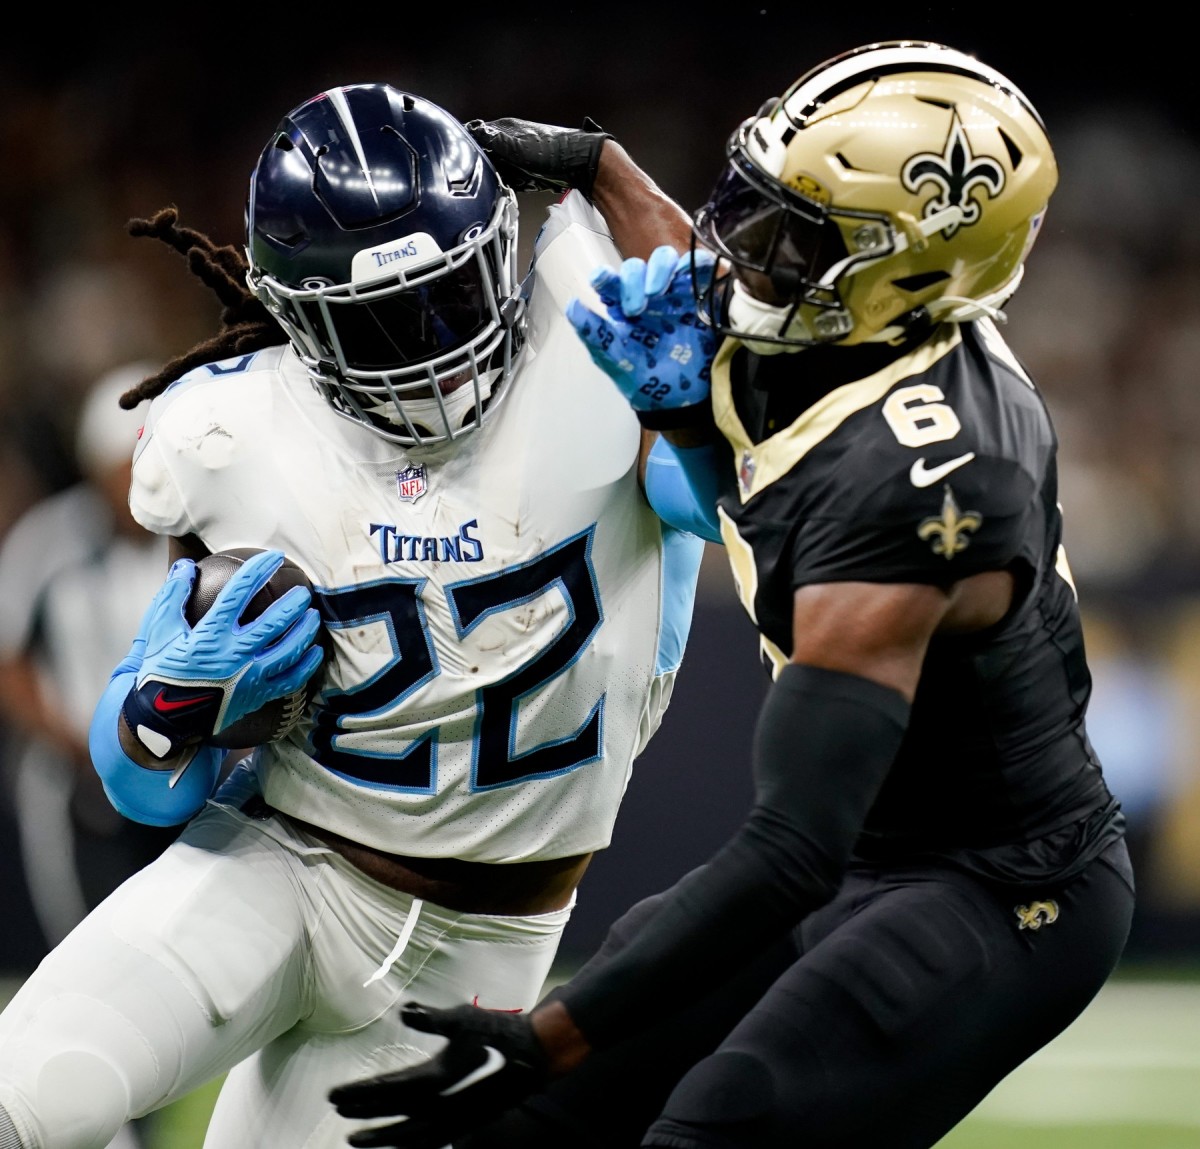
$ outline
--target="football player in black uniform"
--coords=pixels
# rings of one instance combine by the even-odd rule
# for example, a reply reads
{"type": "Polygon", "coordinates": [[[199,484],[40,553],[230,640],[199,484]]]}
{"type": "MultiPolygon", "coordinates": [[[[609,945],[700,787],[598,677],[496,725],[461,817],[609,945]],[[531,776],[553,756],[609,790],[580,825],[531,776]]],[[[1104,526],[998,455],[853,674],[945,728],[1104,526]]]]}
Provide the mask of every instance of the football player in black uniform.
{"type": "Polygon", "coordinates": [[[753,740],[756,804],[740,831],[711,860],[617,925],[608,946],[528,1017],[408,1006],[409,1025],[451,1039],[430,1066],[337,1089],[333,1101],[346,1116],[408,1118],[355,1135],[353,1144],[427,1149],[510,1145],[923,1149],[936,1143],[1007,1074],[1069,1025],[1100,990],[1123,953],[1134,892],[1119,805],[1107,788],[1084,726],[1090,682],[1057,496],[1055,432],[1034,382],[997,331],[1057,181],[1056,162],[1039,113],[1009,80],[973,57],[937,44],[871,44],[821,64],[737,128],[710,199],[695,215],[691,254],[662,253],[595,277],[607,315],[571,304],[575,328],[646,421],[668,431],[686,488],[719,531],[773,680],[753,740]],[[718,446],[703,443],[705,419],[715,420],[718,446]],[[720,334],[706,396],[708,343],[720,334]]]}

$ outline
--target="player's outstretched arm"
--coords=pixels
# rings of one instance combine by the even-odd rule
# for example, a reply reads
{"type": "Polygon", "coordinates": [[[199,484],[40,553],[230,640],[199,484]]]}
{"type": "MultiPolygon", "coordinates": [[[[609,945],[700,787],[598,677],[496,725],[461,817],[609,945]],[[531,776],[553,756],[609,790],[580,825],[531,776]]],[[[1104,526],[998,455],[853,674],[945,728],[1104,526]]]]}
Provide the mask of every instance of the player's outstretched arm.
{"type": "Polygon", "coordinates": [[[282,551],[266,551],[247,560],[220,591],[209,610],[193,628],[183,613],[195,579],[195,562],[189,558],[177,561],[147,610],[130,651],[116,669],[93,715],[88,739],[94,765],[114,806],[130,819],[156,825],[175,825],[191,817],[212,792],[223,753],[206,741],[267,702],[300,690],[321,664],[323,654],[315,639],[321,623],[306,588],[294,587],[250,622],[240,622],[247,606],[283,561],[282,551]]]}
{"type": "Polygon", "coordinates": [[[600,269],[594,282],[609,313],[599,317],[575,300],[568,314],[596,363],[615,381],[649,431],[665,430],[669,445],[646,435],[642,456],[643,484],[653,506],[666,523],[719,542],[715,516],[716,458],[708,404],[708,376],[716,342],[708,328],[698,327],[691,292],[692,276],[708,279],[713,261],[703,253],[695,261],[677,254],[690,246],[691,220],[679,204],[666,194],[617,141],[589,118],[579,130],[510,117],[491,121],[471,120],[465,125],[496,166],[502,178],[516,190],[579,190],[600,210],[625,261],[619,270],[600,269]]]}

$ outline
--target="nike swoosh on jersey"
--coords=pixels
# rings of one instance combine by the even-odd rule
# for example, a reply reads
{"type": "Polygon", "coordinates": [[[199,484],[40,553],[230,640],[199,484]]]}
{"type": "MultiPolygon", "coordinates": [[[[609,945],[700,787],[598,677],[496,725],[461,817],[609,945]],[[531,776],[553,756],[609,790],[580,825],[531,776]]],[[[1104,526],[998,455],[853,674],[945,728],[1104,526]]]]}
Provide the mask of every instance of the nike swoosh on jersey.
{"type": "Polygon", "coordinates": [[[486,1057],[484,1063],[456,1083],[441,1092],[440,1096],[450,1096],[463,1090],[483,1079],[500,1071],[507,1063],[505,1056],[496,1048],[489,1046],[484,1046],[486,1057]]]}
{"type": "Polygon", "coordinates": [[[154,699],[153,706],[156,711],[164,713],[191,707],[208,702],[210,700],[208,696],[195,697],[173,700],[168,700],[163,697],[165,691],[160,690],[154,699]]]}
{"type": "Polygon", "coordinates": [[[923,457],[913,463],[909,474],[910,480],[914,486],[921,488],[926,487],[936,482],[954,470],[976,458],[973,450],[931,468],[927,468],[923,457]]]}

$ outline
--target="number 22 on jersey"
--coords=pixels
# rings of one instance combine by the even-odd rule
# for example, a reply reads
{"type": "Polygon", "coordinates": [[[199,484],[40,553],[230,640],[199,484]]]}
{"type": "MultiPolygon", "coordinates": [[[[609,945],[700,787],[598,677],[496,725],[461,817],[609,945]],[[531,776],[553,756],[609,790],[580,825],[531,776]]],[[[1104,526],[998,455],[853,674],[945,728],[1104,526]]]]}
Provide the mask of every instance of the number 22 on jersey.
{"type": "MultiPolygon", "coordinates": [[[[442,587],[458,641],[464,641],[488,616],[519,608],[548,593],[559,593],[566,605],[566,623],[550,642],[505,674],[476,689],[470,789],[486,790],[567,772],[596,759],[601,755],[604,694],[599,695],[583,725],[566,736],[517,752],[517,728],[522,700],[567,671],[583,652],[602,623],[602,611],[590,555],[594,527],[523,563],[442,587]]],[[[317,590],[318,609],[331,629],[384,625],[391,647],[391,657],[376,674],[346,690],[323,695],[311,735],[314,756],[330,770],[372,786],[430,793],[437,787],[439,727],[417,737],[396,755],[352,748],[344,735],[354,727],[349,718],[393,712],[441,673],[441,659],[423,608],[428,579],[389,578],[345,588],[317,590]]]]}

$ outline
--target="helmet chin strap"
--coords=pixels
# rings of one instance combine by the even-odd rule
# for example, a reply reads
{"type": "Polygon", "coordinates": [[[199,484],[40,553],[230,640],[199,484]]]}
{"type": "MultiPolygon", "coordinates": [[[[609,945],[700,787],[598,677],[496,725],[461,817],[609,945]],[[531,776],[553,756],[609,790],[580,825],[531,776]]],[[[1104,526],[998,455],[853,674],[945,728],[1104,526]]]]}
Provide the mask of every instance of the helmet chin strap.
{"type": "MultiPolygon", "coordinates": [[[[1024,273],[1024,265],[1020,265],[1009,280],[1000,289],[978,300],[957,296],[945,295],[927,304],[922,308],[934,323],[963,323],[985,318],[999,324],[1007,323],[1007,316],[1001,309],[1003,305],[1018,289],[1024,273]]],[[[905,336],[906,326],[899,324],[894,324],[876,333],[863,342],[890,342],[905,336]]]]}
{"type": "Polygon", "coordinates": [[[996,291],[978,300],[946,295],[926,305],[928,310],[936,320],[961,323],[986,317],[1000,323],[1007,322],[1007,317],[1001,309],[1019,286],[1024,274],[1024,265],[1020,264],[1007,282],[996,291]]]}

